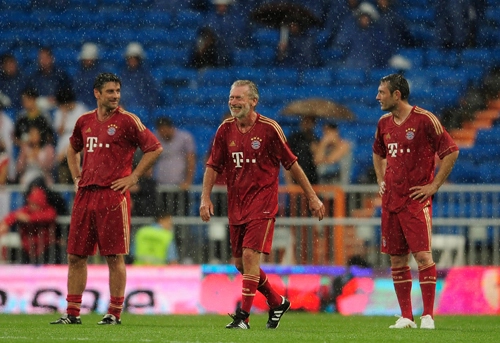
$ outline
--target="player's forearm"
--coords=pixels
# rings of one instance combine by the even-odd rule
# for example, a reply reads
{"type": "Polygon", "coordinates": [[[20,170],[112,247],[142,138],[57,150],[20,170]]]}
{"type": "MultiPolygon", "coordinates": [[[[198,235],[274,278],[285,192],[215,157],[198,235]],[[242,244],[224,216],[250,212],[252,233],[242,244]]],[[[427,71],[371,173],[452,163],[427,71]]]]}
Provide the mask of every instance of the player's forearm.
{"type": "Polygon", "coordinates": [[[459,152],[455,150],[455,152],[449,154],[443,158],[441,165],[432,183],[439,189],[442,184],[444,183],[451,172],[454,165],[458,157],[459,152]]]}
{"type": "Polygon", "coordinates": [[[295,162],[289,170],[293,178],[300,186],[308,199],[312,197],[316,197],[316,194],[312,187],[306,175],[301,167],[298,163],[299,162],[295,162]]]}
{"type": "Polygon", "coordinates": [[[217,177],[217,172],[213,169],[212,168],[207,166],[204,174],[203,181],[201,199],[207,198],[209,199],[214,185],[217,177]]]}
{"type": "Polygon", "coordinates": [[[73,148],[70,143],[67,150],[67,159],[68,167],[72,176],[73,181],[74,180],[81,176],[80,165],[80,157],[79,152],[73,149],[73,148]]]}
{"type": "Polygon", "coordinates": [[[137,180],[147,171],[151,168],[159,157],[163,150],[162,146],[156,150],[145,153],[142,157],[136,168],[134,169],[132,173],[136,178],[137,180]]]}
{"type": "Polygon", "coordinates": [[[386,163],[385,165],[385,159],[384,159],[380,156],[374,153],[373,154],[373,162],[375,174],[376,174],[377,182],[379,185],[384,179],[386,163]]]}

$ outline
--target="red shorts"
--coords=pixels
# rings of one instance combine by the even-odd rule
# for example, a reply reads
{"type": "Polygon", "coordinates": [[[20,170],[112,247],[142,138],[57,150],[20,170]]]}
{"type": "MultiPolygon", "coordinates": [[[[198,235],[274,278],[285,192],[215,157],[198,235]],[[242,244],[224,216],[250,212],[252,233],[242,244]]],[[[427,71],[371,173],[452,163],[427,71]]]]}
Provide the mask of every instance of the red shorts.
{"type": "Polygon", "coordinates": [[[72,254],[86,256],[95,254],[98,246],[101,255],[103,256],[129,253],[130,233],[130,221],[131,217],[130,206],[130,196],[128,192],[122,194],[109,188],[101,188],[88,187],[84,188],[80,188],[76,194],[73,206],[69,231],[67,253],[72,254]]]}
{"type": "Polygon", "coordinates": [[[411,252],[414,253],[422,251],[431,251],[432,217],[432,208],[430,205],[412,212],[411,208],[404,209],[398,213],[383,210],[381,217],[381,231],[382,235],[381,240],[381,252],[391,255],[405,255],[411,252]]]}
{"type": "Polygon", "coordinates": [[[274,227],[275,219],[273,218],[267,219],[253,220],[248,223],[240,225],[230,225],[230,238],[232,253],[233,257],[237,258],[242,257],[243,248],[249,248],[262,253],[269,254],[271,250],[274,231],[274,227]]]}

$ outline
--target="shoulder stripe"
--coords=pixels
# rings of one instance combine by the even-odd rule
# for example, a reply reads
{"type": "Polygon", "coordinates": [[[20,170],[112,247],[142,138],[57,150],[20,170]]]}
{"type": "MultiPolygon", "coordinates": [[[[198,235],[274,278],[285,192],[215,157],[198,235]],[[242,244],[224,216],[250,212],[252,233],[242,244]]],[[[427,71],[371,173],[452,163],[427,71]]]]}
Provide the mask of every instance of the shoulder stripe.
{"type": "Polygon", "coordinates": [[[430,119],[433,125],[437,135],[439,135],[443,133],[443,128],[437,117],[432,113],[419,107],[415,107],[415,112],[426,116],[430,119]]]}
{"type": "Polygon", "coordinates": [[[130,112],[123,110],[122,109],[122,113],[130,117],[135,123],[139,131],[143,132],[146,128],[138,116],[130,112]]]}
{"type": "Polygon", "coordinates": [[[260,115],[259,120],[261,122],[272,126],[275,130],[282,141],[286,143],[287,141],[286,137],[281,127],[276,121],[264,116],[260,115]]]}

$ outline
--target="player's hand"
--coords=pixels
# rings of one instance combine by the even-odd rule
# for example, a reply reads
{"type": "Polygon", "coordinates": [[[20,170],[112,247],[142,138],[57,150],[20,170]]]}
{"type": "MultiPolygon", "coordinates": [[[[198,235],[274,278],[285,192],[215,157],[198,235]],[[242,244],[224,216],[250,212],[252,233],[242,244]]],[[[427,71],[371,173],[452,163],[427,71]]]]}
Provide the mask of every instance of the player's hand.
{"type": "Polygon", "coordinates": [[[421,203],[428,199],[429,198],[436,193],[438,189],[434,185],[430,184],[426,184],[428,185],[419,186],[415,186],[410,188],[411,193],[410,196],[413,200],[417,200],[421,203]]]}
{"type": "Polygon", "coordinates": [[[309,199],[309,208],[313,215],[313,216],[317,217],[321,221],[323,218],[325,214],[325,209],[324,205],[320,199],[316,196],[314,197],[309,199]]]}
{"type": "Polygon", "coordinates": [[[384,181],[382,181],[379,186],[379,195],[381,196],[385,193],[386,187],[386,185],[384,181]]]}
{"type": "Polygon", "coordinates": [[[135,174],[131,174],[123,178],[118,179],[112,182],[111,187],[111,189],[115,191],[119,191],[123,194],[130,188],[138,183],[138,178],[135,174]]]}
{"type": "Polygon", "coordinates": [[[209,222],[211,215],[214,215],[214,208],[213,204],[210,199],[205,199],[207,200],[202,199],[201,202],[199,210],[201,219],[205,222],[209,222]]]}

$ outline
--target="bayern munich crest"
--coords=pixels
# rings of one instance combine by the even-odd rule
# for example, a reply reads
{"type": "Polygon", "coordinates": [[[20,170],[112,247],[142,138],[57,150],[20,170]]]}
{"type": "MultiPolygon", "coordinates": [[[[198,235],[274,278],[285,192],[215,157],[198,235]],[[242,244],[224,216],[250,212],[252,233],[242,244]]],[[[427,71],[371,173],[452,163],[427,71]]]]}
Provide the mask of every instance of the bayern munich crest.
{"type": "Polygon", "coordinates": [[[117,128],[115,125],[110,125],[107,130],[108,135],[112,136],[116,134],[117,128]]]}
{"type": "Polygon", "coordinates": [[[406,135],[405,135],[408,140],[413,140],[415,136],[415,129],[411,128],[408,128],[406,131],[406,135]]]}
{"type": "Polygon", "coordinates": [[[251,147],[256,150],[260,148],[261,146],[261,141],[263,140],[257,137],[254,137],[252,138],[251,147]]]}

